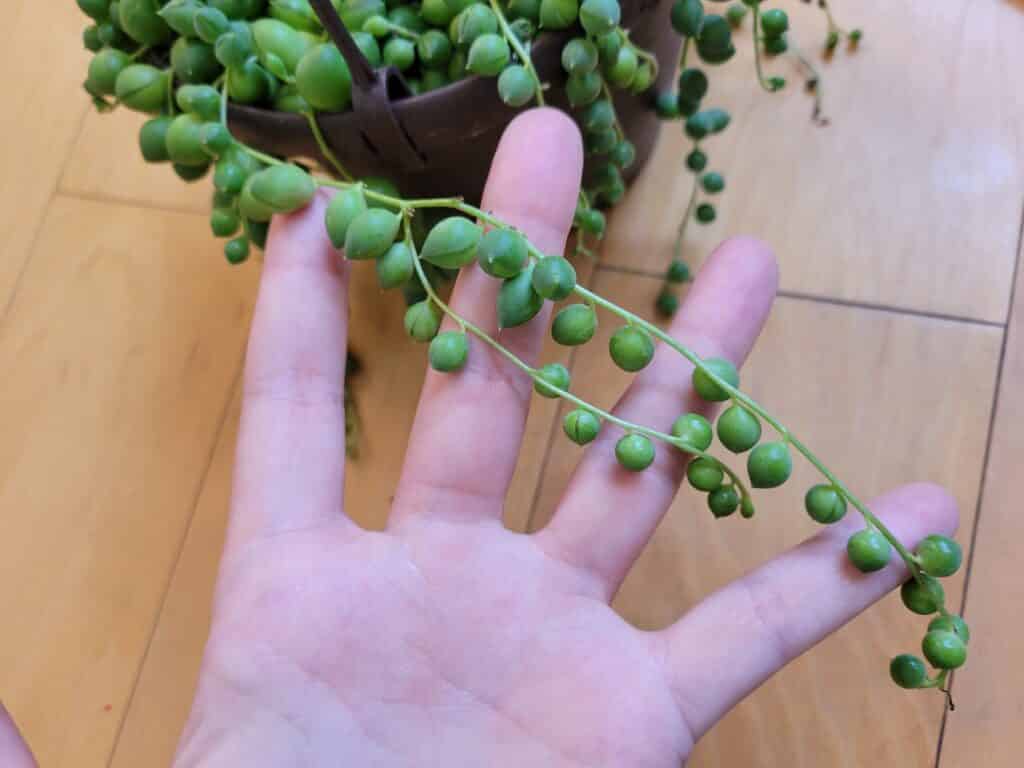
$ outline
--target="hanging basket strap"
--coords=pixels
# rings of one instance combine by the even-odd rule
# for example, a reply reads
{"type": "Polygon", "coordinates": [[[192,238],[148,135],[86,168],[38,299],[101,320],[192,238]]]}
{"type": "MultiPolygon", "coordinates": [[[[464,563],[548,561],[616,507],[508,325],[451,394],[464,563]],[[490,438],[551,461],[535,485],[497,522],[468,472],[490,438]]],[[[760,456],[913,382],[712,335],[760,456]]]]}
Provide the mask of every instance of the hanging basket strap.
{"type": "MultiPolygon", "coordinates": [[[[401,170],[418,170],[426,167],[426,162],[401,124],[391,107],[391,98],[411,95],[408,87],[396,69],[392,68],[375,69],[362,53],[333,6],[330,0],[310,0],[310,3],[328,34],[345,59],[350,71],[353,83],[352,102],[360,130],[370,149],[380,156],[385,163],[401,170]]],[[[324,132],[326,139],[330,142],[329,133],[324,132]]]]}

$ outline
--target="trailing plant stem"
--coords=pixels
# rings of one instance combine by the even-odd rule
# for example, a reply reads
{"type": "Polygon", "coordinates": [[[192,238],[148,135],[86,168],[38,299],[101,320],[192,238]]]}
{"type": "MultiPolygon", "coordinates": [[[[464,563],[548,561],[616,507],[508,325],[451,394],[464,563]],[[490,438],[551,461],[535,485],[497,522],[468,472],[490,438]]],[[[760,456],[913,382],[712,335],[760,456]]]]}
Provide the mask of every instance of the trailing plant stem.
{"type": "MultiPolygon", "coordinates": [[[[869,525],[880,532],[899,554],[915,578],[921,581],[924,575],[915,558],[886,526],[821,461],[810,449],[758,403],[718,375],[695,353],[658,327],[578,284],[573,291],[592,306],[599,306],[630,324],[640,327],[680,354],[730,395],[731,400],[744,406],[772,427],[785,442],[793,446],[810,464],[816,468],[843,497],[859,511],[869,525]]],[[[490,214],[455,197],[406,200],[363,188],[367,198],[399,209],[405,220],[406,240],[414,255],[414,266],[426,293],[443,311],[533,379],[538,380],[539,372],[523,361],[477,326],[458,315],[436,294],[425,275],[412,242],[409,218],[412,211],[421,208],[449,208],[466,214],[497,228],[511,229],[508,225],[490,214]]],[[[749,494],[740,479],[726,464],[671,435],[624,420],[544,381],[545,387],[559,397],[591,411],[625,430],[646,435],[697,456],[711,458],[726,472],[745,497],[749,494]]],[[[314,177],[319,184],[340,189],[364,186],[357,182],[345,182],[314,177]]],[[[287,164],[282,161],[259,152],[239,143],[239,147],[271,165],[287,164]]],[[[531,241],[525,240],[529,253],[534,259],[542,259],[546,256],[531,241]]],[[[222,105],[222,116],[225,109],[226,100],[222,105]]],[[[946,615],[944,606],[939,612],[946,615]]]]}
{"type": "Polygon", "coordinates": [[[697,174],[694,174],[693,185],[687,206],[678,228],[674,248],[674,256],[675,260],[681,260],[685,235],[690,220],[696,203],[698,193],[699,181],[697,174]]]}
{"type": "Polygon", "coordinates": [[[341,163],[335,154],[327,144],[315,116],[311,111],[303,113],[307,120],[311,130],[321,152],[334,168],[342,177],[345,181],[352,182],[353,178],[341,163]]]}
{"type": "Polygon", "coordinates": [[[492,9],[496,16],[503,35],[518,57],[522,65],[533,77],[535,85],[535,96],[538,106],[545,106],[542,84],[528,52],[511,28],[500,5],[497,0],[489,0],[492,9]]]}
{"type": "Polygon", "coordinates": [[[760,40],[758,33],[758,28],[760,24],[760,3],[754,3],[752,11],[753,18],[752,23],[753,49],[756,73],[759,84],[765,90],[773,93],[776,89],[764,78],[762,70],[760,40]]]}

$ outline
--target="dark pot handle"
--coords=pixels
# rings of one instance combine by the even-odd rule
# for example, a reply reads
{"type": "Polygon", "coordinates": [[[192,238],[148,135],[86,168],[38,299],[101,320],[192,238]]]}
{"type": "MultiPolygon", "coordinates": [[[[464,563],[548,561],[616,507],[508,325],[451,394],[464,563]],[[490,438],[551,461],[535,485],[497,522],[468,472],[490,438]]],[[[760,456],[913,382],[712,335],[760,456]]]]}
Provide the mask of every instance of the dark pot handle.
{"type": "MultiPolygon", "coordinates": [[[[330,0],[310,0],[310,4],[327,32],[345,59],[350,71],[353,83],[352,101],[359,128],[368,149],[378,155],[383,163],[401,171],[420,170],[426,167],[426,160],[413,143],[391,107],[391,98],[411,95],[408,86],[394,67],[375,69],[361,52],[330,0]]],[[[321,130],[329,144],[331,136],[321,125],[321,130]]]]}

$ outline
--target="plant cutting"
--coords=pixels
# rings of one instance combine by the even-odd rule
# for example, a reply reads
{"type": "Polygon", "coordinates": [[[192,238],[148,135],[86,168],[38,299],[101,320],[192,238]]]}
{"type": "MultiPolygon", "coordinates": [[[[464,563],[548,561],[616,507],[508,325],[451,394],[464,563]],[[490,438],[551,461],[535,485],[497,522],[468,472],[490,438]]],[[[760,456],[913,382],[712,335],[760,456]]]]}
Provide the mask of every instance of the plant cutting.
{"type": "MultiPolygon", "coordinates": [[[[590,158],[575,217],[577,254],[589,253],[588,238],[600,238],[606,227],[604,212],[620,200],[647,151],[630,137],[644,128],[634,105],[667,120],[679,119],[692,144],[679,166],[694,179],[657,309],[670,315],[679,303],[675,288],[690,276],[681,254],[688,221],[712,222],[726,178],[708,165],[707,142],[731,123],[727,111],[706,106],[710,69],[733,58],[737,34],[748,26],[758,87],[770,92],[786,86],[782,76],[765,74],[764,58],[793,54],[814,96],[813,119],[822,123],[820,77],[792,40],[786,12],[758,0],[729,5],[721,16],[700,0],[677,0],[650,8],[620,6],[618,0],[426,0],[418,6],[380,0],[113,0],[77,0],[94,22],[85,32],[85,45],[96,52],[84,86],[101,111],[121,106],[151,115],[139,134],[140,149],[147,162],[167,163],[189,183],[212,173],[214,189],[211,227],[231,264],[243,262],[264,245],[271,217],[304,209],[320,187],[334,190],[323,221],[331,241],[349,260],[373,262],[382,289],[403,290],[407,305],[404,326],[412,340],[429,345],[428,362],[435,371],[456,375],[486,346],[531,378],[537,395],[570,403],[563,430],[574,444],[590,444],[603,430],[616,430],[615,458],[630,473],[648,469],[659,451],[681,451],[691,458],[686,477],[716,518],[755,517],[754,491],[779,487],[790,478],[795,457],[809,462],[822,477],[805,495],[806,514],[821,524],[834,524],[853,507],[865,525],[848,539],[847,554],[855,568],[870,574],[899,556],[911,575],[900,593],[910,612],[932,617],[922,643],[923,660],[907,653],[891,660],[890,675],[900,687],[947,689],[949,673],[965,663],[970,633],[962,618],[948,611],[941,581],[959,569],[963,555],[956,541],[935,534],[910,551],[807,445],[762,405],[741,390],[738,370],[727,360],[701,357],[656,325],[581,285],[572,262],[562,254],[544,253],[521,232],[479,206],[474,192],[457,189],[426,195],[409,193],[438,180],[403,114],[424,97],[443,98],[448,88],[487,86],[501,105],[480,132],[486,137],[527,105],[555,103],[573,112],[590,158]],[[445,289],[461,270],[478,266],[501,285],[495,309],[501,329],[525,325],[549,302],[561,305],[551,321],[551,337],[565,347],[590,343],[600,322],[616,325],[607,350],[612,363],[630,374],[647,368],[658,340],[693,365],[692,389],[704,400],[725,405],[715,424],[697,413],[675,414],[671,425],[633,423],[574,394],[570,372],[558,363],[535,368],[449,305],[445,289]],[[642,45],[629,20],[672,32],[642,45]],[[553,66],[541,66],[539,53],[544,45],[557,51],[553,66]],[[440,331],[445,315],[456,329],[440,331]]],[[[862,35],[838,27],[825,0],[819,0],[830,26],[822,48],[829,54],[843,40],[855,47],[862,35]]]]}

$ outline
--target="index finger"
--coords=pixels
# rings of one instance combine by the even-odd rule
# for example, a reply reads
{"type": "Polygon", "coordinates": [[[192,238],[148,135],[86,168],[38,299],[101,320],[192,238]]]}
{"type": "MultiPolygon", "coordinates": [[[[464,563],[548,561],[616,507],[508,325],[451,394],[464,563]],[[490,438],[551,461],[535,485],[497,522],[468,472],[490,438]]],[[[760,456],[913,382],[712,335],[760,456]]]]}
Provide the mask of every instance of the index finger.
{"type": "Polygon", "coordinates": [[[329,241],[324,222],[327,195],[319,192],[307,208],[288,216],[275,216],[271,227],[247,353],[228,545],[234,548],[255,536],[342,519],[345,448],[344,395],[347,331],[347,264],[339,260],[329,241]]]}

